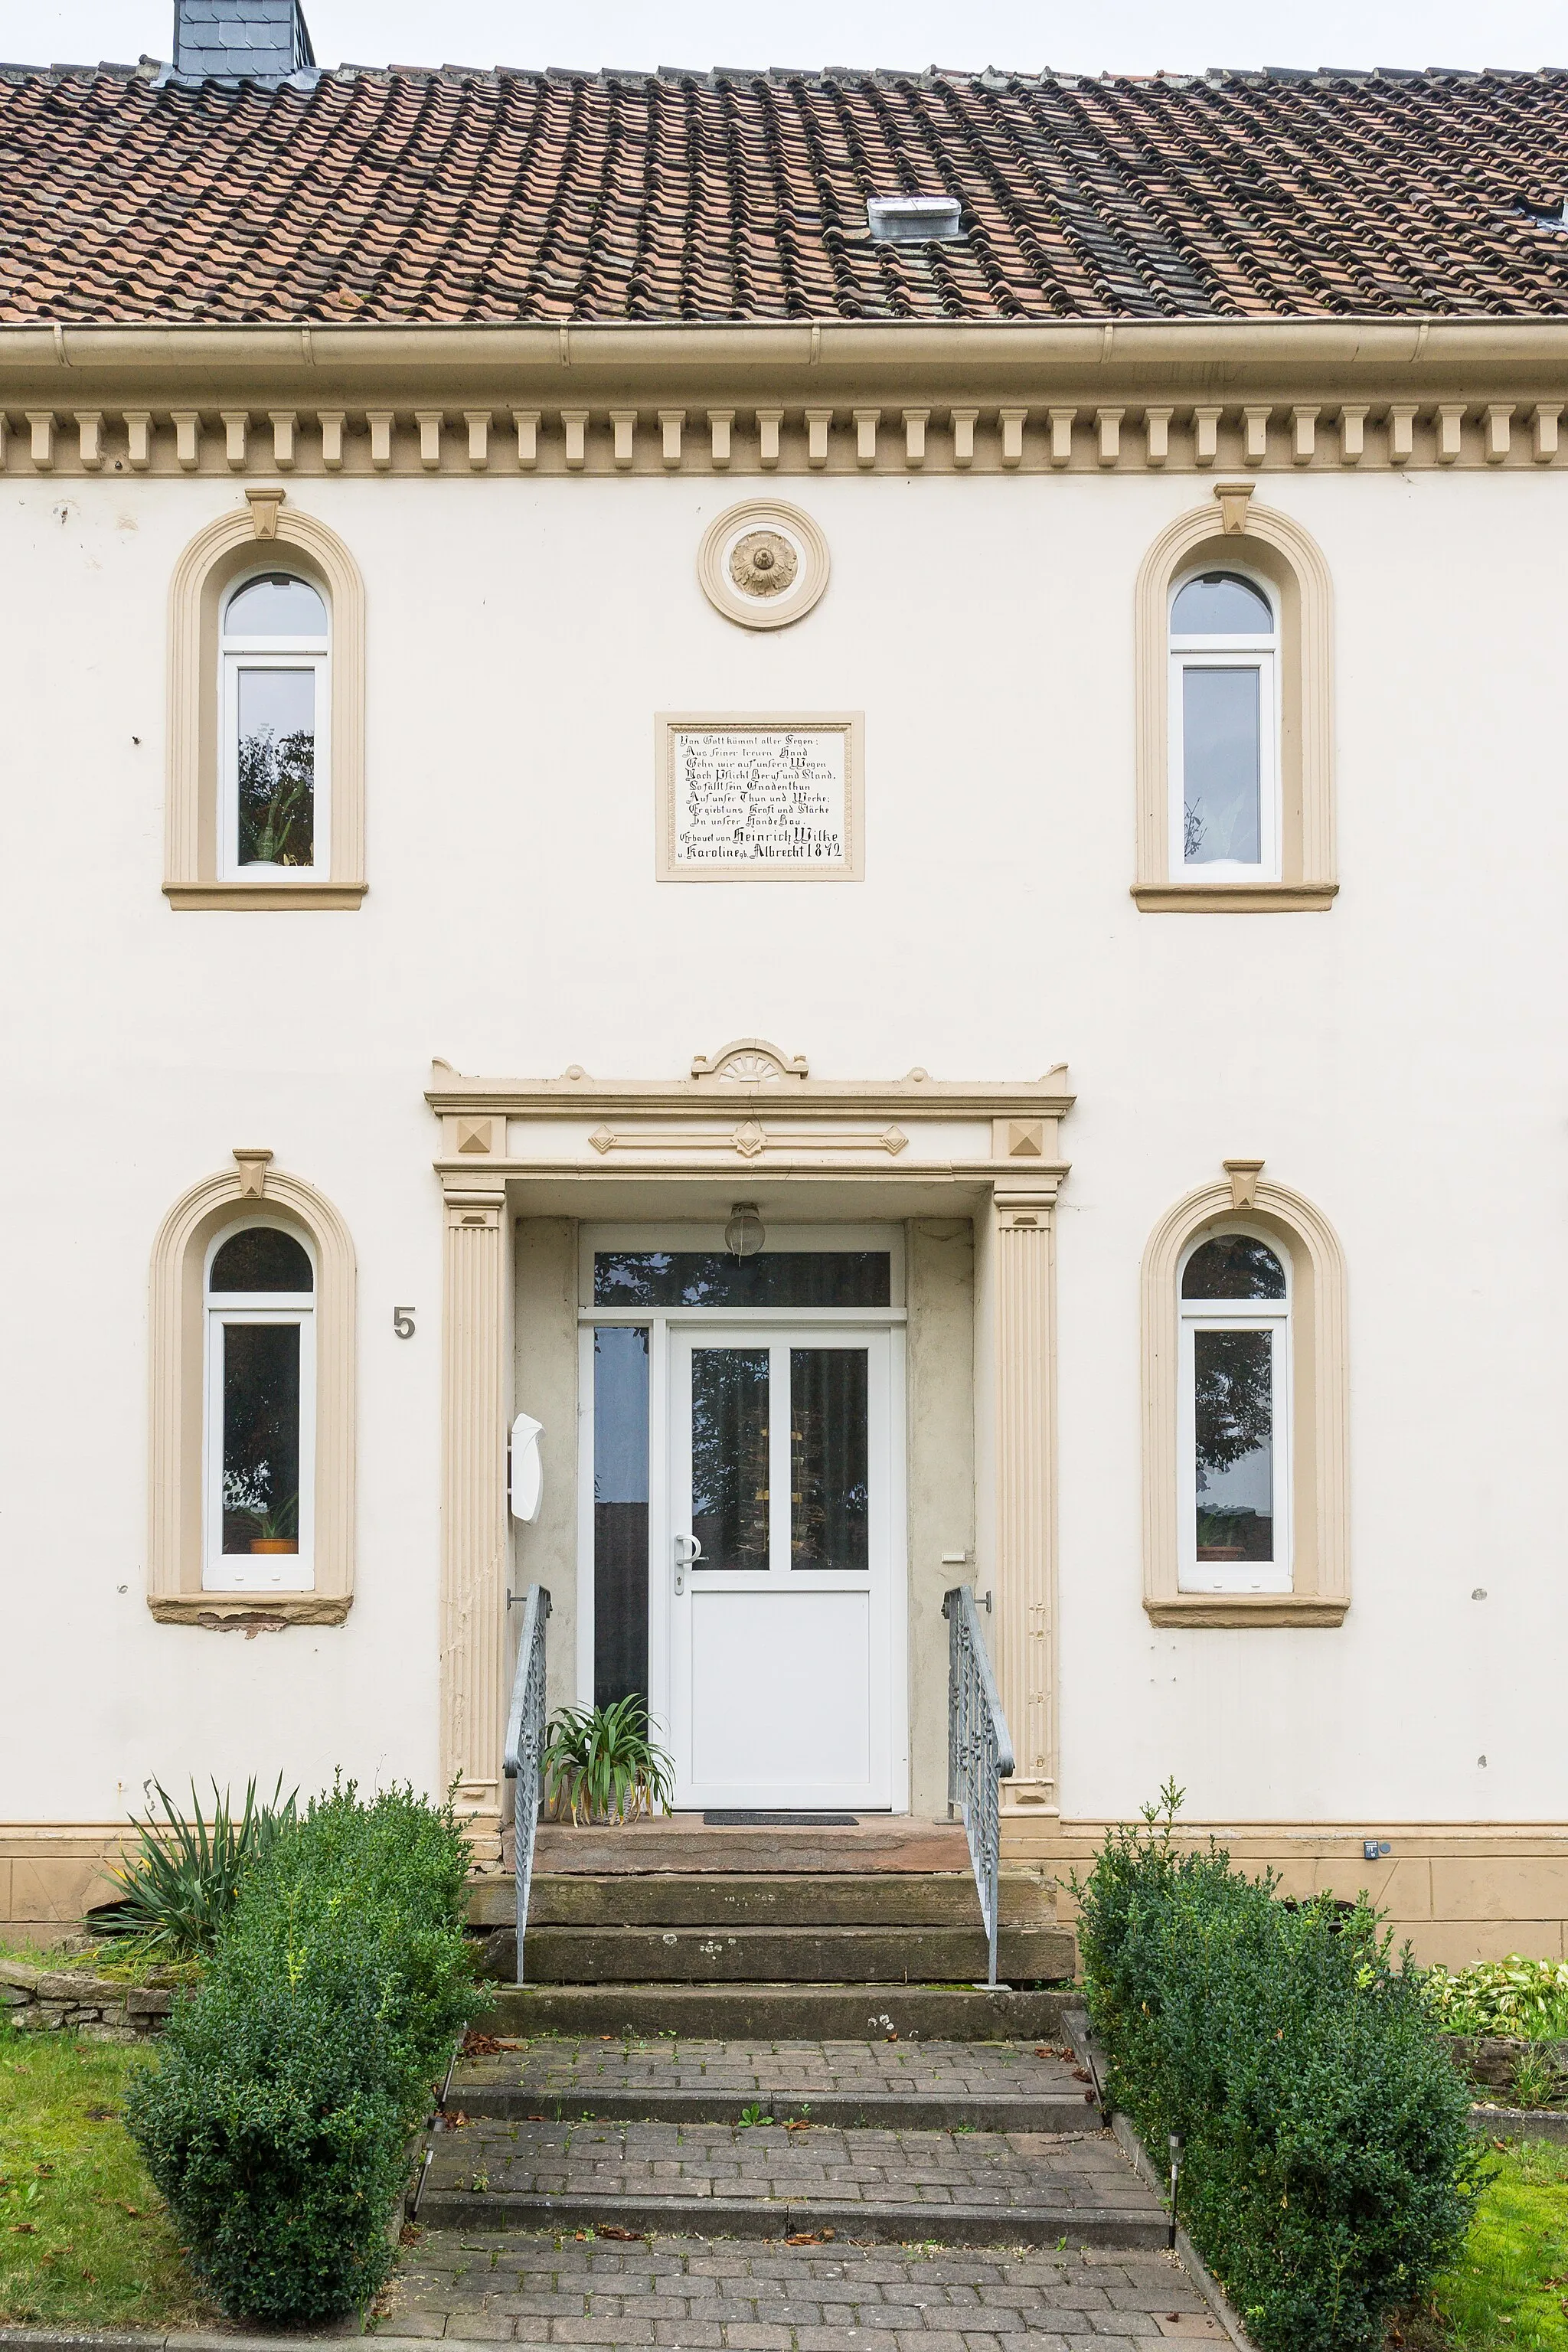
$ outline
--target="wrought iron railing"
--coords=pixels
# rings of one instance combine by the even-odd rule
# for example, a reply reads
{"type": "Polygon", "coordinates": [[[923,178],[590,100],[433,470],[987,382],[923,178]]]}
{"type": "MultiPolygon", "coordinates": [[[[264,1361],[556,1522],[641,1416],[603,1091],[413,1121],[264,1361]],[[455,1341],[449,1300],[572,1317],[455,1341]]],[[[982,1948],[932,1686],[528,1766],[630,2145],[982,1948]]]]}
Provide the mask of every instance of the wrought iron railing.
{"type": "Polygon", "coordinates": [[[552,1606],[549,1590],[537,1583],[531,1585],[525,1596],[503,1759],[505,1775],[514,1783],[513,1817],[516,1941],[516,1983],[524,1983],[524,1943],[541,1795],[542,1762],[546,1729],[545,1665],[546,1651],[545,1625],[552,1606]]]}
{"type": "Polygon", "coordinates": [[[996,1985],[999,1914],[1000,1782],[1015,1771],[1014,1752],[970,1586],[959,1586],[945,1592],[942,1611],[949,1625],[949,1751],[948,1801],[950,1817],[962,1811],[988,1942],[988,1985],[996,1985]]]}

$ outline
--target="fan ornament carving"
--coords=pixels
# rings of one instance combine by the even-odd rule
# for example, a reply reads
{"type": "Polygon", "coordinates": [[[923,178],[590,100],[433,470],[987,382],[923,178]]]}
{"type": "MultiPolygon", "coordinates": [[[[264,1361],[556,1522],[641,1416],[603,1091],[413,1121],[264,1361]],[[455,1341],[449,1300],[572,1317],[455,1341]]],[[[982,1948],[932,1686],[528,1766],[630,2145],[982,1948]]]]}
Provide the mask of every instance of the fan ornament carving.
{"type": "Polygon", "coordinates": [[[689,1072],[693,1078],[721,1080],[748,1087],[780,1083],[791,1079],[805,1079],[810,1074],[805,1055],[787,1056],[766,1040],[752,1038],[734,1040],[711,1056],[694,1055],[689,1072]]]}
{"type": "Polygon", "coordinates": [[[731,577],[743,593],[761,598],[777,595],[788,590],[795,579],[800,561],[794,544],[777,530],[761,530],[745,534],[735,545],[730,556],[731,577]]]}

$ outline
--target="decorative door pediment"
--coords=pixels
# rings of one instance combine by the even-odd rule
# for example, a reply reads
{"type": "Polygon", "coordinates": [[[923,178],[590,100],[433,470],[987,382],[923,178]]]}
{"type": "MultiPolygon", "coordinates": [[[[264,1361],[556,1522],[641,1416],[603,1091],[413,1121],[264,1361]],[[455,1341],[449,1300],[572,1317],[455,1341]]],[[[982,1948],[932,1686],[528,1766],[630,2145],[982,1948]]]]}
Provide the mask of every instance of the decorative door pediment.
{"type": "Polygon", "coordinates": [[[520,1178],[546,1166],[553,1172],[692,1173],[763,1167],[785,1172],[963,1172],[995,1181],[1003,1171],[1040,1181],[1061,1175],[1058,1128],[1075,1100],[1061,1064],[1038,1080],[994,1082],[940,1080],[918,1067],[891,1081],[812,1077],[808,1059],[758,1038],[739,1038],[710,1055],[696,1054],[684,1078],[604,1081],[574,1064],[556,1078],[513,1080],[466,1076],[440,1060],[434,1064],[426,1098],[443,1124],[441,1162],[453,1179],[477,1177],[479,1165],[520,1178]]]}

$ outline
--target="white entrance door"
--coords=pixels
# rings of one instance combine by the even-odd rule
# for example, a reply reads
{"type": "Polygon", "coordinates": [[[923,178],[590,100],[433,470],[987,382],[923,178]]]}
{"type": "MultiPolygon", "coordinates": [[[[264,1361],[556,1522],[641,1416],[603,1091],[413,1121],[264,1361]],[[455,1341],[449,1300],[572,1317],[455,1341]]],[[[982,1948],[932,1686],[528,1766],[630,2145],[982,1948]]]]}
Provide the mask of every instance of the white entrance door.
{"type": "Polygon", "coordinates": [[[891,1804],[894,1560],[903,1558],[895,1529],[895,1335],[886,1328],[680,1324],[670,1332],[670,1723],[679,1807],[884,1809],[891,1804]]]}

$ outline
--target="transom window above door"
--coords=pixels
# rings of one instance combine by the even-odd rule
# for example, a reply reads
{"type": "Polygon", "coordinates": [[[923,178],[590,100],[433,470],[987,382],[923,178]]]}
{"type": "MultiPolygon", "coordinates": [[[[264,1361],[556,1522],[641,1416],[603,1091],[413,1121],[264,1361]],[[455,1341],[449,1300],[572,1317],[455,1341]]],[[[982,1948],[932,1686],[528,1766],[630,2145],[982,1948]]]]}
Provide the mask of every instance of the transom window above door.
{"type": "Polygon", "coordinates": [[[223,609],[221,637],[222,784],[220,815],[222,872],[226,877],[287,882],[293,877],[310,879],[328,863],[329,615],[322,593],[301,575],[273,570],[243,578],[228,594],[223,609]]]}
{"type": "Polygon", "coordinates": [[[677,1248],[661,1250],[595,1251],[593,1264],[593,1298],[595,1306],[758,1309],[886,1307],[891,1304],[891,1259],[887,1247],[879,1250],[766,1250],[742,1258],[722,1250],[677,1248]]]}
{"type": "Polygon", "coordinates": [[[1280,875],[1280,835],[1277,611],[1268,583],[1237,572],[1208,570],[1189,577],[1175,586],[1170,608],[1170,807],[1172,874],[1197,881],[1275,880],[1280,875]]]}

